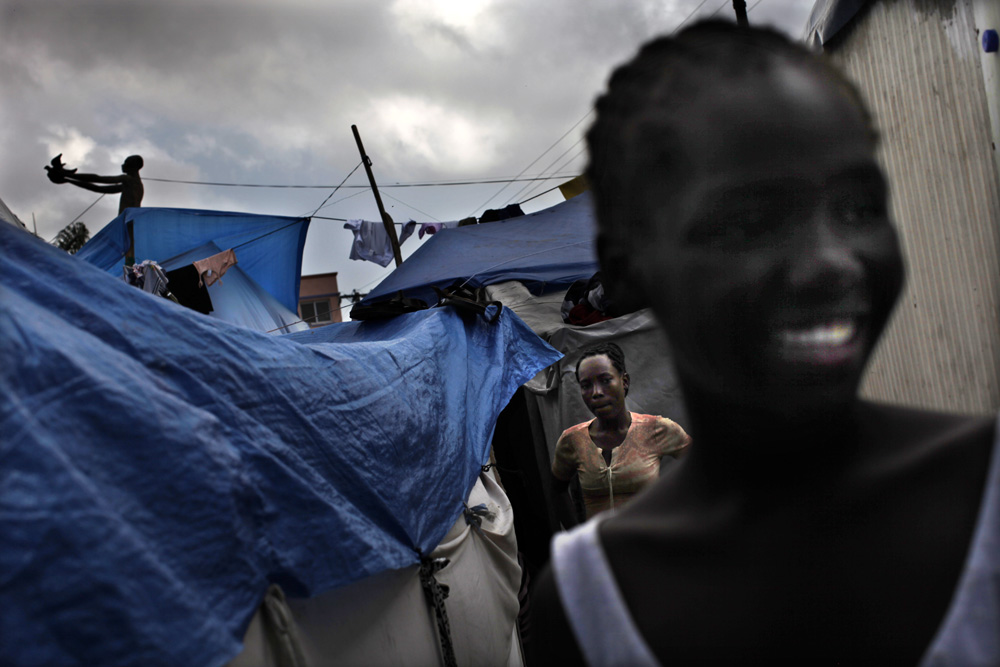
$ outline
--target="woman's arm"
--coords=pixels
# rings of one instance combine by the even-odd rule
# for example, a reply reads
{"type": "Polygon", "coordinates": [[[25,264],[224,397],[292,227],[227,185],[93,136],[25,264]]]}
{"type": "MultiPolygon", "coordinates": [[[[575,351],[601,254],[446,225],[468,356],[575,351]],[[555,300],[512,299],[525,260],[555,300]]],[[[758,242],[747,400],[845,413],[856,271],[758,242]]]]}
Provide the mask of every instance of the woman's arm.
{"type": "Polygon", "coordinates": [[[555,504],[556,515],[564,529],[568,530],[576,526],[579,522],[574,504],[568,490],[570,482],[562,480],[554,475],[550,476],[555,504]]]}
{"type": "Polygon", "coordinates": [[[557,517],[564,528],[569,529],[577,525],[579,521],[573,501],[568,491],[569,484],[577,473],[578,459],[569,431],[565,431],[557,442],[551,469],[550,480],[557,517]]]}
{"type": "Polygon", "coordinates": [[[691,444],[691,439],[681,426],[669,419],[662,417],[658,419],[657,437],[661,454],[661,458],[668,455],[676,459],[682,458],[687,452],[691,444]]]}

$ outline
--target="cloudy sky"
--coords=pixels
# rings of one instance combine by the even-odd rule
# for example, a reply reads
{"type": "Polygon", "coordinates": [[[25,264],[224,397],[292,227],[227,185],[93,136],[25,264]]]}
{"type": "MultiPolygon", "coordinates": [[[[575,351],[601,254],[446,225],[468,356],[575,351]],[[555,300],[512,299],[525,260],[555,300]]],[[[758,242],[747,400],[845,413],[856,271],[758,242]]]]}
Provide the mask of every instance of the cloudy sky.
{"type": "MultiPolygon", "coordinates": [[[[350,125],[359,127],[387,208],[396,221],[449,221],[525,200],[561,181],[442,185],[446,183],[579,174],[585,159],[581,137],[590,120],[589,112],[612,67],[630,57],[644,40],[672,30],[690,16],[732,17],[731,0],[290,0],[279,3],[250,0],[0,0],[0,198],[46,241],[79,215],[93,235],[117,214],[118,195],[105,196],[47,181],[43,167],[58,152],[71,169],[116,175],[125,156],[137,153],[144,157],[145,206],[184,207],[292,215],[312,214],[360,162],[350,125]],[[313,188],[252,188],[184,184],[170,181],[309,186],[313,188]],[[389,187],[426,183],[440,184],[426,187],[389,187]]],[[[348,259],[351,236],[341,221],[313,219],[304,257],[304,273],[339,272],[341,289],[367,291],[392,269],[348,259]]],[[[315,215],[346,219],[378,219],[377,209],[362,168],[315,215]]],[[[799,38],[814,0],[748,0],[750,23],[773,25],[799,38]]],[[[561,201],[557,191],[524,203],[526,213],[561,201]]],[[[404,258],[421,243],[414,237],[403,246],[404,258]]]]}

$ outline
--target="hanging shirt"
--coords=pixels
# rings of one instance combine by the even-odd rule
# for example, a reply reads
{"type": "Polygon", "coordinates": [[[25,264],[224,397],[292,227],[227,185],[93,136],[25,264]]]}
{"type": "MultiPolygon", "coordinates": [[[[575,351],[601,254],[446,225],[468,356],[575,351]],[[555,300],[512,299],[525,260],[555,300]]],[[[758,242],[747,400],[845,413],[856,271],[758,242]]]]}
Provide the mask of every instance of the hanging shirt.
{"type": "MultiPolygon", "coordinates": [[[[364,260],[371,261],[384,267],[393,261],[394,257],[391,241],[383,223],[359,220],[350,220],[345,223],[344,228],[349,229],[355,234],[349,258],[353,260],[364,260]]],[[[416,227],[416,222],[412,221],[405,224],[402,229],[398,241],[400,245],[412,234],[416,227]]]]}

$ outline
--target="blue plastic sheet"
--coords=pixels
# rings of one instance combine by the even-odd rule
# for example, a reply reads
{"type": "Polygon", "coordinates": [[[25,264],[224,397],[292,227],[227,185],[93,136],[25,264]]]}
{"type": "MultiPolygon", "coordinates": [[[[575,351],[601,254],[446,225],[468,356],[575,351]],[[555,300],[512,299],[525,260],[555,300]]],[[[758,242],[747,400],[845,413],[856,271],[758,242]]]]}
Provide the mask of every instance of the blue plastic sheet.
{"type": "Polygon", "coordinates": [[[10,226],[0,225],[0,533],[0,656],[12,664],[221,665],[237,653],[246,627],[269,582],[280,582],[291,596],[310,596],[381,571],[415,563],[418,551],[431,552],[453,523],[487,456],[496,417],[517,387],[560,356],[506,309],[497,323],[447,309],[432,309],[381,322],[351,323],[288,336],[270,336],[215,320],[145,293],[10,226]]]}
{"type": "MultiPolygon", "coordinates": [[[[149,208],[129,208],[103,228],[77,253],[77,257],[94,265],[115,276],[121,276],[128,244],[127,223],[133,224],[135,261],[150,259],[166,266],[172,258],[210,242],[223,251],[234,247],[241,270],[293,313],[297,310],[301,258],[309,223],[309,218],[303,218],[193,209],[149,208]]],[[[190,261],[205,258],[197,256],[190,261]]]]}
{"type": "Polygon", "coordinates": [[[598,269],[594,240],[596,229],[590,193],[585,193],[568,201],[532,214],[496,222],[441,230],[425,243],[362,300],[362,304],[370,304],[390,297],[399,291],[433,305],[437,300],[433,287],[445,288],[460,279],[473,288],[511,280],[521,281],[536,293],[559,287],[567,287],[577,280],[590,278],[598,269]]]}

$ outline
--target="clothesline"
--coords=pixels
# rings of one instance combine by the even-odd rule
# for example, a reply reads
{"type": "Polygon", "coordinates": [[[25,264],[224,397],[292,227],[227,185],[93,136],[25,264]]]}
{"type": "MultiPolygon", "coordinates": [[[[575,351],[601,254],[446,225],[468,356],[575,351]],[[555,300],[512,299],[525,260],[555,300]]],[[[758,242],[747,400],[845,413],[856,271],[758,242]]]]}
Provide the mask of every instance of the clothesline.
{"type": "MultiPolygon", "coordinates": [[[[434,181],[410,183],[401,183],[379,184],[379,189],[388,188],[441,187],[494,184],[503,184],[519,182],[543,181],[575,177],[579,174],[555,174],[550,176],[498,179],[489,179],[458,181],[434,181]]],[[[148,177],[144,176],[143,181],[150,181],[194,185],[225,187],[266,188],[289,189],[328,189],[336,187],[332,185],[265,184],[257,184],[196,181],[148,177]]],[[[341,189],[370,189],[370,185],[358,184],[356,185],[344,185],[341,189]]]]}

